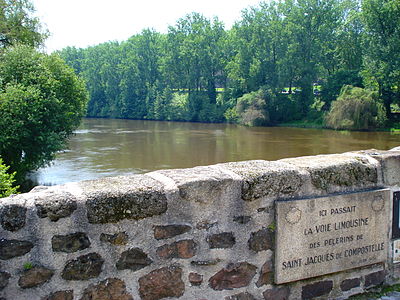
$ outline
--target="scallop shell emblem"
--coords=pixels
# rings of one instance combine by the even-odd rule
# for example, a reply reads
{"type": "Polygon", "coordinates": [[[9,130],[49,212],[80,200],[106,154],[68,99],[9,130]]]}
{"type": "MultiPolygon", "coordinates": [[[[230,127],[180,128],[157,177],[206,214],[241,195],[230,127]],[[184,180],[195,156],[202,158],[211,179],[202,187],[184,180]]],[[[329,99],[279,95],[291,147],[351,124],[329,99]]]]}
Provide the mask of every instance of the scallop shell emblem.
{"type": "Polygon", "coordinates": [[[295,207],[292,207],[286,214],[285,218],[287,222],[291,224],[295,224],[299,222],[301,220],[302,212],[302,211],[295,207]]]}
{"type": "Polygon", "coordinates": [[[385,204],[384,199],[381,195],[377,196],[376,196],[372,202],[372,204],[371,205],[373,210],[377,212],[381,211],[384,207],[385,204]]]}

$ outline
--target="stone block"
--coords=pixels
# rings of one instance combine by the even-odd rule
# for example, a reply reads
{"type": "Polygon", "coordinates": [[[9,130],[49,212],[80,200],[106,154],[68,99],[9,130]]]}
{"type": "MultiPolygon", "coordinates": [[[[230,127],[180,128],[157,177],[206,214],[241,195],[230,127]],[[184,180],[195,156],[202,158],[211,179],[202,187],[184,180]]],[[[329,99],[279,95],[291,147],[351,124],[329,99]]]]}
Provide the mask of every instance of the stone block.
{"type": "Polygon", "coordinates": [[[263,292],[263,296],[265,300],[288,300],[290,295],[290,291],[289,287],[284,286],[282,287],[277,287],[270,289],[267,290],[263,292]]]}
{"type": "Polygon", "coordinates": [[[117,232],[119,233],[111,234],[101,233],[100,237],[100,241],[105,242],[107,242],[113,245],[119,246],[124,245],[126,245],[128,241],[128,235],[124,232],[117,232]]]}
{"type": "Polygon", "coordinates": [[[257,268],[253,265],[246,262],[242,262],[240,263],[230,264],[225,268],[221,270],[214,275],[209,279],[209,284],[212,289],[217,290],[225,290],[243,287],[245,287],[249,285],[253,277],[255,276],[257,268]]]}
{"type": "Polygon", "coordinates": [[[308,175],[304,172],[302,173],[297,167],[285,163],[256,160],[254,161],[250,161],[226,163],[217,165],[234,172],[242,178],[242,199],[248,201],[252,201],[262,197],[280,198],[281,197],[293,197],[299,195],[303,185],[308,175]]]}
{"type": "Polygon", "coordinates": [[[19,240],[14,240],[0,239],[0,259],[5,260],[7,260],[15,257],[22,256],[31,251],[31,250],[34,246],[31,242],[27,241],[19,240]]]}
{"type": "Polygon", "coordinates": [[[64,291],[59,291],[52,293],[51,294],[47,296],[42,298],[41,300],[73,300],[73,290],[66,290],[64,291]]]}
{"type": "Polygon", "coordinates": [[[224,196],[231,186],[233,182],[233,178],[230,176],[215,168],[210,167],[198,167],[187,169],[163,170],[158,172],[172,179],[176,184],[179,190],[179,194],[183,200],[205,203],[209,203],[215,201],[219,201],[224,196]]]}
{"type": "Polygon", "coordinates": [[[353,278],[351,279],[347,279],[342,281],[340,285],[340,289],[343,291],[348,291],[352,289],[360,286],[361,282],[361,278],[353,278]]]}
{"type": "Polygon", "coordinates": [[[200,286],[202,284],[203,280],[203,276],[197,273],[191,272],[188,277],[189,281],[190,282],[192,286],[200,286]]]}
{"type": "Polygon", "coordinates": [[[368,155],[375,159],[380,163],[382,171],[382,176],[383,184],[387,186],[400,185],[400,148],[398,147],[389,151],[376,150],[374,149],[363,151],[359,151],[360,154],[368,155]]]}
{"type": "Polygon", "coordinates": [[[154,238],[158,240],[171,238],[182,234],[188,232],[192,229],[190,225],[170,224],[172,225],[158,226],[154,226],[154,238]]]}
{"type": "Polygon", "coordinates": [[[256,232],[252,232],[248,242],[249,249],[258,252],[266,250],[272,250],[274,247],[274,232],[267,228],[264,228],[256,232]]]}
{"type": "Polygon", "coordinates": [[[257,287],[260,287],[264,285],[271,284],[272,284],[274,279],[273,264],[272,260],[270,260],[263,264],[263,265],[261,269],[259,278],[256,284],[257,287]]]}
{"type": "Polygon", "coordinates": [[[387,274],[385,270],[381,270],[383,271],[379,271],[371,273],[365,276],[365,282],[364,286],[367,288],[373,286],[379,285],[383,283],[384,283],[386,275],[387,274]]]}
{"type": "Polygon", "coordinates": [[[54,271],[44,267],[32,267],[34,268],[28,270],[23,273],[19,279],[18,284],[20,287],[24,289],[36,287],[41,285],[50,280],[53,275],[54,275],[54,271]]]}
{"type": "Polygon", "coordinates": [[[209,245],[210,249],[221,248],[219,249],[226,248],[231,248],[235,245],[236,241],[235,237],[233,233],[234,232],[222,232],[224,233],[214,234],[207,237],[207,241],[209,245]]]}
{"type": "Polygon", "coordinates": [[[120,270],[129,269],[133,271],[135,271],[139,270],[148,266],[153,262],[148,256],[148,255],[138,248],[132,248],[122,253],[121,256],[116,264],[117,269],[120,270]]]}
{"type": "Polygon", "coordinates": [[[254,296],[247,292],[243,292],[234,295],[225,297],[224,299],[227,300],[256,300],[256,298],[254,296]]]}
{"type": "Polygon", "coordinates": [[[79,251],[88,248],[91,244],[86,234],[81,232],[76,232],[78,233],[74,233],[66,235],[56,235],[52,237],[52,248],[54,252],[62,252],[71,253],[79,251]]]}
{"type": "Polygon", "coordinates": [[[65,191],[57,190],[45,190],[45,193],[39,193],[35,198],[35,204],[37,211],[37,215],[41,218],[48,218],[52,221],[55,222],[62,218],[69,217],[77,208],[77,202],[75,197],[71,194],[65,191]]]}
{"type": "Polygon", "coordinates": [[[156,300],[165,298],[170,297],[175,297],[179,298],[184,294],[185,290],[185,286],[182,280],[182,269],[178,267],[174,266],[170,266],[159,269],[157,269],[144,276],[139,279],[139,292],[142,300],[156,300]]]}
{"type": "Polygon", "coordinates": [[[109,178],[105,178],[89,181],[84,181],[79,184],[87,198],[86,204],[87,212],[87,216],[90,223],[115,223],[124,219],[133,220],[137,220],[165,213],[167,209],[167,199],[163,187],[161,183],[145,175],[135,175],[131,176],[124,176],[109,178]]]}
{"type": "Polygon", "coordinates": [[[196,255],[197,244],[192,240],[183,240],[172,243],[164,245],[158,248],[156,252],[159,257],[164,259],[177,258],[185,259],[190,258],[196,255]]]}
{"type": "Polygon", "coordinates": [[[133,298],[126,290],[126,286],[125,282],[120,279],[114,278],[109,278],[103,281],[98,284],[92,284],[84,290],[83,295],[79,300],[133,300],[133,298]]]}
{"type": "Polygon", "coordinates": [[[0,292],[3,289],[8,285],[9,279],[11,276],[10,274],[6,272],[0,271],[0,292]]]}
{"type": "Polygon", "coordinates": [[[218,259],[203,260],[191,261],[191,265],[196,266],[212,266],[217,264],[222,261],[221,260],[221,259],[216,258],[218,259]]]}
{"type": "Polygon", "coordinates": [[[344,191],[349,189],[353,190],[361,188],[369,188],[376,187],[378,183],[378,176],[377,165],[371,163],[366,157],[347,154],[333,154],[329,155],[322,155],[296,158],[292,158],[279,160],[279,162],[284,162],[305,170],[308,171],[311,177],[311,184],[317,189],[327,192],[331,192],[344,191]]]}
{"type": "Polygon", "coordinates": [[[327,295],[332,291],[333,287],[333,281],[331,280],[327,280],[325,281],[320,281],[312,284],[306,285],[302,287],[302,299],[304,300],[322,296],[327,295]]]}
{"type": "Polygon", "coordinates": [[[61,277],[66,280],[86,280],[98,277],[102,271],[102,267],[104,260],[99,254],[95,253],[89,253],[89,254],[81,256],[74,260],[69,260],[64,268],[62,272],[61,277]]]}
{"type": "Polygon", "coordinates": [[[12,232],[17,231],[25,226],[26,212],[27,211],[26,207],[25,207],[18,205],[6,205],[1,208],[0,213],[0,222],[3,229],[7,230],[12,232]]]}

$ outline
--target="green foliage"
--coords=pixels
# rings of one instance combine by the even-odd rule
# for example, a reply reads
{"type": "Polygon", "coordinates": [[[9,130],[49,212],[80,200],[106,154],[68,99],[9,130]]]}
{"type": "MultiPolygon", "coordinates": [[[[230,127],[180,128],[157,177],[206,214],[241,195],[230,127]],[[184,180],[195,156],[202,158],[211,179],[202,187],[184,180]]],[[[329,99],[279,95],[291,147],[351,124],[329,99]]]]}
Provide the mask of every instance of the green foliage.
{"type": "Polygon", "coordinates": [[[362,3],[362,19],[365,26],[365,34],[364,42],[366,46],[364,61],[364,68],[362,72],[365,82],[368,87],[377,87],[380,96],[383,100],[387,115],[390,116],[391,103],[400,96],[400,58],[400,1],[396,0],[364,0],[362,3]]]}
{"type": "Polygon", "coordinates": [[[232,107],[227,109],[224,114],[224,117],[228,123],[238,123],[239,121],[239,116],[237,112],[236,107],[232,107]]]}
{"type": "Polygon", "coordinates": [[[327,115],[326,120],[328,126],[337,129],[366,130],[384,126],[386,119],[384,107],[382,105],[378,100],[378,96],[377,92],[361,88],[349,86],[344,86],[337,100],[332,103],[332,107],[327,115]]]}
{"type": "Polygon", "coordinates": [[[9,168],[10,167],[3,164],[3,161],[0,157],[0,198],[9,196],[12,194],[16,194],[19,187],[18,186],[14,186],[15,180],[14,178],[16,174],[15,172],[10,174],[8,173],[7,172],[9,168]]]}
{"type": "Polygon", "coordinates": [[[268,111],[266,110],[265,91],[261,89],[255,92],[248,93],[237,99],[237,103],[236,108],[239,119],[240,124],[251,126],[260,126],[268,124],[270,121],[268,111]]]}
{"type": "Polygon", "coordinates": [[[90,95],[87,116],[210,122],[228,121],[250,124],[272,124],[305,120],[321,123],[323,113],[330,109],[331,102],[337,98],[343,85],[364,86],[377,91],[389,116],[391,104],[400,102],[400,38],[400,5],[398,0],[327,0],[323,1],[307,0],[282,0],[262,2],[257,6],[244,9],[241,17],[230,30],[225,30],[223,25],[217,18],[209,19],[198,13],[191,13],[180,19],[163,34],[147,29],[123,42],[109,42],[85,49],[67,48],[60,52],[69,65],[85,78],[90,95]],[[236,100],[246,95],[244,99],[236,107],[236,100]],[[262,98],[256,95],[260,89],[264,90],[262,98]],[[322,90],[314,86],[315,81],[322,85],[322,90]],[[325,104],[322,108],[314,106],[316,102],[325,104]],[[249,102],[246,97],[254,99],[249,102]]]}
{"type": "Polygon", "coordinates": [[[34,17],[33,18],[34,8],[30,0],[0,0],[0,48],[3,48],[18,44],[24,44],[33,47],[37,47],[43,44],[43,41],[47,38],[48,34],[45,30],[42,29],[38,18],[34,17]]]}
{"type": "Polygon", "coordinates": [[[341,90],[344,85],[351,85],[357,87],[363,87],[362,79],[360,75],[359,77],[358,71],[352,70],[340,70],[336,72],[328,77],[326,82],[323,86],[321,94],[321,99],[325,102],[324,109],[329,110],[331,102],[335,100],[338,97],[341,90]]]}
{"type": "Polygon", "coordinates": [[[30,262],[25,262],[23,265],[25,271],[27,271],[33,268],[33,264],[30,262]]]}
{"type": "Polygon", "coordinates": [[[56,55],[47,55],[39,53],[26,46],[9,47],[1,54],[0,65],[0,76],[2,80],[0,84],[0,155],[13,173],[17,172],[19,183],[26,173],[45,165],[53,159],[56,152],[62,149],[65,141],[79,124],[81,119],[84,114],[87,100],[87,93],[83,82],[75,75],[73,70],[69,67],[56,55]]]}

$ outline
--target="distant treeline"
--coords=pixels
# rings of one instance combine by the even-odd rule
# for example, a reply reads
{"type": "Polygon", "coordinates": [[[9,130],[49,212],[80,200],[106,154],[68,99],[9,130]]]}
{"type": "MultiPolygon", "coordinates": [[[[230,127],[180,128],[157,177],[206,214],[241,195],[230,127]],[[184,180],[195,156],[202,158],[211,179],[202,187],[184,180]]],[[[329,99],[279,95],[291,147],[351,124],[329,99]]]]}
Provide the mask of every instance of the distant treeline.
{"type": "Polygon", "coordinates": [[[60,51],[61,56],[86,80],[90,96],[87,115],[93,117],[108,117],[140,119],[215,122],[229,121],[252,125],[266,125],[305,119],[322,121],[325,113],[330,110],[332,102],[336,100],[343,86],[347,85],[374,90],[379,95],[372,100],[378,102],[388,118],[395,104],[399,103],[400,71],[400,0],[284,0],[264,3],[243,10],[241,18],[229,31],[217,18],[210,20],[197,13],[190,14],[180,19],[163,34],[147,29],[123,42],[110,42],[83,49],[69,47],[60,51]]]}

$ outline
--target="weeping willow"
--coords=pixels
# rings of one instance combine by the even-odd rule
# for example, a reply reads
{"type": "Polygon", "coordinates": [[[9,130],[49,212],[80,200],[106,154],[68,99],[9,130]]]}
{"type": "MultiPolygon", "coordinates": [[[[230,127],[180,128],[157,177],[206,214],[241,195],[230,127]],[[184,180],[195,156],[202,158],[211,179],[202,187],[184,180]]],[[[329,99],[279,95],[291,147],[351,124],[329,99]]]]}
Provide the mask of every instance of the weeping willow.
{"type": "Polygon", "coordinates": [[[330,127],[336,129],[362,130],[366,130],[384,126],[385,122],[387,121],[384,106],[378,101],[378,92],[348,85],[343,87],[339,96],[336,101],[333,102],[330,110],[326,117],[326,124],[330,127]]]}

